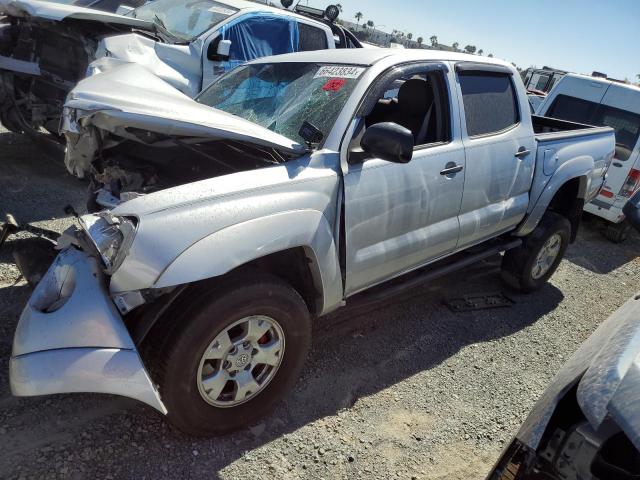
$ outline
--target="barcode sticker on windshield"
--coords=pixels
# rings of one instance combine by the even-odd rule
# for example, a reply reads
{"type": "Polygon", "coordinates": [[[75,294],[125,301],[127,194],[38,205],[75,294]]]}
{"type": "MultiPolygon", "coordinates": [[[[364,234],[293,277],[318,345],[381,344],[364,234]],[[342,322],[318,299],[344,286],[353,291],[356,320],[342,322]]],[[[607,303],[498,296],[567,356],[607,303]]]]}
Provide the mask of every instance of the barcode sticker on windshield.
{"type": "Polygon", "coordinates": [[[353,79],[358,78],[362,74],[365,69],[361,67],[345,66],[324,66],[319,69],[313,78],[336,78],[353,79]]]}

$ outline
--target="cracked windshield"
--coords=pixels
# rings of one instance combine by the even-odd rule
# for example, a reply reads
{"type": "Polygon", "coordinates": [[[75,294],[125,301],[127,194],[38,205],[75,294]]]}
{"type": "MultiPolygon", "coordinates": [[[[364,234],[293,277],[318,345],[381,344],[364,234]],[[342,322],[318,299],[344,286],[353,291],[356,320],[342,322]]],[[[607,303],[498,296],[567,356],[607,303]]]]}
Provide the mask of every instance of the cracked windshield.
{"type": "Polygon", "coordinates": [[[238,9],[210,0],[199,0],[188,2],[181,0],[157,0],[148,3],[134,10],[131,14],[134,18],[150,21],[160,28],[166,31],[172,36],[181,41],[190,41],[219,23],[238,12],[238,9]]]}
{"type": "Polygon", "coordinates": [[[305,122],[310,123],[326,137],[364,70],[364,67],[345,65],[324,65],[304,63],[277,63],[275,64],[259,64],[241,67],[231,72],[212,85],[199,96],[198,102],[243,118],[300,143],[304,143],[305,139],[300,136],[299,131],[305,122]]]}

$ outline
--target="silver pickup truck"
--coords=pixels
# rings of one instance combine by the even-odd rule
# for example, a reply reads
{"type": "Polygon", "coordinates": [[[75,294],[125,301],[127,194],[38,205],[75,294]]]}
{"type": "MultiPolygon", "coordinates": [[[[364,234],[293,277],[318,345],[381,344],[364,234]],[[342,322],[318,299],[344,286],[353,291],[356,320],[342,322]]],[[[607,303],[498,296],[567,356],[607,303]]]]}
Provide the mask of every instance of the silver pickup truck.
{"type": "Polygon", "coordinates": [[[32,295],[17,326],[10,365],[10,385],[15,395],[28,396],[67,392],[103,392],[135,398],[166,414],[173,424],[191,434],[210,435],[245,426],[269,412],[295,383],[311,342],[312,322],[340,307],[373,302],[502,251],[505,281],[522,291],[535,291],[552,275],[577,232],[581,210],[600,190],[615,149],[614,130],[531,116],[524,86],[512,65],[492,59],[437,51],[367,49],[298,53],[254,61],[223,76],[195,99],[159,93],[157,81],[145,94],[143,79],[131,74],[131,91],[123,83],[108,91],[100,88],[101,74],[83,81],[67,103],[66,127],[76,144],[87,142],[87,163],[95,148],[101,158],[109,156],[109,146],[128,144],[119,152],[147,149],[146,162],[163,157],[172,149],[183,148],[172,164],[184,165],[190,150],[201,160],[196,181],[176,179],[171,187],[122,199],[115,208],[80,218],[81,228],[70,229],[59,240],[60,253],[32,295]]]}

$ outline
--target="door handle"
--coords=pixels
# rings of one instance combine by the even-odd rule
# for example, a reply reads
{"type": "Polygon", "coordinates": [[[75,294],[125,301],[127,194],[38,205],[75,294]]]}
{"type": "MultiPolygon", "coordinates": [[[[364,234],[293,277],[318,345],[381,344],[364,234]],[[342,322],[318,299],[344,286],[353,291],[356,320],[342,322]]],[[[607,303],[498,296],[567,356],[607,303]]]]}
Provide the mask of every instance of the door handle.
{"type": "Polygon", "coordinates": [[[462,171],[464,167],[462,166],[464,165],[456,165],[455,163],[451,162],[450,161],[440,173],[440,175],[446,176],[458,173],[462,171]]]}
{"type": "Polygon", "coordinates": [[[529,155],[531,152],[524,147],[520,147],[520,148],[517,153],[514,154],[515,157],[521,159],[529,155]]]}

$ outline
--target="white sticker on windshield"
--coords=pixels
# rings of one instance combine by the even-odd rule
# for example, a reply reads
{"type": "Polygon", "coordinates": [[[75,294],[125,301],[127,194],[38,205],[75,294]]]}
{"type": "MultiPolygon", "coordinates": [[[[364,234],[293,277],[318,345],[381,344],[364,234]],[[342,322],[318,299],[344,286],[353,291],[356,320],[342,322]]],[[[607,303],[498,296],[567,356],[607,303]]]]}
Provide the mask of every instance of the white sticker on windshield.
{"type": "Polygon", "coordinates": [[[209,7],[208,11],[214,13],[216,13],[224,15],[232,15],[236,12],[234,10],[225,8],[220,6],[214,6],[210,8],[209,7]]]}
{"type": "Polygon", "coordinates": [[[357,78],[364,72],[365,68],[361,67],[347,66],[322,66],[315,75],[314,78],[349,78],[353,79],[357,78]]]}

